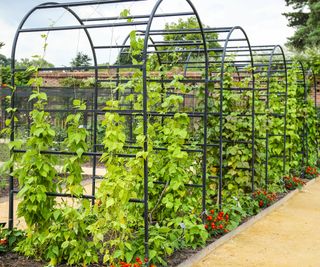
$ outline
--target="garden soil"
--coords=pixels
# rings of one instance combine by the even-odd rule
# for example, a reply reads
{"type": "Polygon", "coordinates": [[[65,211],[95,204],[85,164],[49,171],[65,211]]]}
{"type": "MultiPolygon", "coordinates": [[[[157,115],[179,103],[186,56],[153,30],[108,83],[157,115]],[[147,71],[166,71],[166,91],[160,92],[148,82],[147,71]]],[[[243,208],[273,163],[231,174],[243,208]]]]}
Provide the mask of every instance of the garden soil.
{"type": "Polygon", "coordinates": [[[318,178],[316,182],[303,190],[294,196],[281,206],[270,213],[239,234],[235,236],[227,242],[218,247],[197,263],[191,266],[196,267],[235,267],[239,266],[244,267],[274,267],[320,267],[320,179],[318,178]]]}

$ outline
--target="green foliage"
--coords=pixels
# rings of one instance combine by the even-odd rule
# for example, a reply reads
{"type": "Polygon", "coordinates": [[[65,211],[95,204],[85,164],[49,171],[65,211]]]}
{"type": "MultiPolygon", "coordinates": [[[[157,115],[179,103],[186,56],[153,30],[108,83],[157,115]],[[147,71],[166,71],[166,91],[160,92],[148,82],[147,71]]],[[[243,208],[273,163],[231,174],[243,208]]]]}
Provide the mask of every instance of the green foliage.
{"type": "Polygon", "coordinates": [[[295,54],[295,58],[299,61],[303,62],[303,63],[306,67],[306,69],[312,69],[313,72],[317,75],[319,75],[320,73],[320,49],[317,47],[313,47],[311,48],[307,48],[295,54]]]}
{"type": "Polygon", "coordinates": [[[31,58],[33,59],[25,58],[23,58],[16,62],[16,68],[27,68],[31,67],[46,68],[50,68],[55,66],[53,64],[38,56],[35,56],[31,58]]]}
{"type": "MultiPolygon", "coordinates": [[[[18,86],[27,86],[28,83],[30,79],[35,73],[34,74],[34,69],[30,68],[28,68],[27,71],[20,72],[16,72],[15,75],[15,85],[18,86]]],[[[12,77],[11,70],[10,66],[4,66],[6,67],[1,67],[0,70],[1,79],[3,84],[11,85],[11,79],[12,77]]]]}
{"type": "Polygon", "coordinates": [[[93,78],[81,79],[76,78],[72,77],[69,77],[62,79],[59,81],[60,85],[64,87],[77,88],[87,88],[94,87],[95,83],[95,82],[93,78]]]}
{"type": "MultiPolygon", "coordinates": [[[[18,208],[18,216],[23,216],[29,228],[41,229],[46,228],[51,219],[52,213],[52,209],[55,203],[53,198],[47,197],[46,192],[56,192],[56,184],[53,180],[57,177],[57,172],[54,167],[56,160],[50,155],[41,153],[41,151],[49,150],[52,146],[55,133],[52,129],[50,123],[50,117],[48,113],[43,111],[48,97],[42,92],[40,92],[41,78],[37,77],[30,79],[29,85],[35,86],[33,92],[28,101],[35,99],[34,109],[29,113],[32,121],[30,131],[30,136],[26,142],[26,147],[27,151],[22,157],[12,175],[18,178],[21,189],[18,195],[21,199],[18,208]]],[[[22,143],[16,142],[9,145],[18,149],[22,143]]]]}
{"type": "MultiPolygon", "coordinates": [[[[197,33],[193,33],[177,34],[171,33],[173,34],[166,34],[164,37],[164,41],[168,41],[172,42],[179,41],[187,41],[191,43],[190,45],[183,46],[184,50],[194,50],[198,48],[203,48],[203,45],[197,45],[202,38],[201,34],[197,33]]],[[[186,61],[188,57],[188,53],[179,52],[179,50],[174,46],[165,46],[163,47],[158,47],[157,50],[164,50],[168,51],[172,50],[172,53],[166,53],[161,56],[161,61],[172,62],[171,68],[179,66],[176,62],[181,61],[186,61]]],[[[179,19],[177,23],[174,22],[170,24],[166,23],[165,28],[167,30],[180,31],[191,29],[199,29],[200,27],[198,21],[196,17],[190,17],[186,19],[179,19]]],[[[206,33],[206,39],[211,41],[207,43],[207,48],[216,48],[221,46],[218,42],[212,41],[218,39],[218,35],[215,33],[206,33]]],[[[204,61],[204,55],[200,53],[191,53],[189,60],[194,61],[204,61]]],[[[202,25],[204,29],[208,26],[202,25]]],[[[213,56],[214,52],[209,53],[213,56]]],[[[179,47],[179,45],[176,46],[179,47]]]]}
{"type": "MultiPolygon", "coordinates": [[[[87,131],[80,126],[81,115],[77,113],[69,115],[67,119],[67,136],[64,141],[64,146],[68,152],[73,152],[75,156],[70,156],[64,163],[63,170],[68,174],[64,181],[55,168],[57,160],[54,156],[41,152],[50,150],[53,146],[55,132],[51,127],[50,121],[51,117],[44,109],[47,104],[47,95],[41,91],[42,79],[38,77],[35,69],[36,76],[28,82],[34,89],[28,100],[34,102],[34,109],[30,112],[31,124],[30,134],[25,143],[26,151],[19,160],[13,153],[10,161],[6,163],[4,169],[8,169],[14,165],[15,169],[12,174],[19,179],[20,190],[18,196],[21,200],[18,206],[18,216],[23,217],[27,225],[26,238],[19,242],[15,250],[25,255],[43,259],[50,261],[50,265],[54,266],[58,263],[64,261],[71,265],[81,263],[85,265],[99,261],[96,248],[93,242],[89,241],[90,233],[86,228],[96,220],[91,212],[90,202],[87,200],[75,199],[72,203],[58,202],[53,197],[46,194],[55,192],[68,193],[79,198],[83,195],[81,166],[83,162],[83,153],[87,151],[87,131]]],[[[75,99],[74,104],[75,110],[82,110],[87,107],[80,101],[75,99]]],[[[9,149],[20,148],[22,142],[14,141],[9,143],[9,149]]]]}
{"type": "Polygon", "coordinates": [[[1,68],[3,66],[9,66],[11,63],[11,59],[6,57],[7,56],[5,56],[1,54],[0,55],[0,64],[1,68]]]}
{"type": "Polygon", "coordinates": [[[90,63],[92,60],[88,55],[82,52],[78,52],[76,56],[72,60],[70,63],[72,67],[86,67],[90,66],[90,63]]]}
{"type": "MultiPolygon", "coordinates": [[[[172,95],[167,95],[159,84],[148,82],[148,88],[149,94],[148,109],[165,114],[170,112],[175,115],[163,118],[155,117],[150,117],[148,121],[148,137],[144,135],[144,122],[142,117],[135,117],[134,139],[137,147],[143,148],[146,141],[148,145],[148,150],[135,149],[128,151],[126,144],[129,139],[125,117],[112,111],[121,109],[123,105],[133,104],[133,109],[141,109],[143,100],[140,94],[142,89],[142,72],[138,70],[134,72],[132,80],[125,84],[120,84],[117,88],[119,95],[119,100],[111,100],[106,103],[106,112],[102,124],[105,129],[103,141],[104,153],[101,159],[108,171],[100,185],[97,194],[97,201],[94,209],[98,220],[88,228],[93,234],[95,243],[103,241],[102,248],[104,255],[104,261],[114,263],[124,260],[129,262],[134,258],[144,254],[143,242],[144,238],[143,225],[143,206],[129,202],[130,199],[144,199],[143,181],[145,164],[147,159],[148,172],[149,202],[149,212],[148,216],[150,225],[149,233],[150,261],[155,263],[166,264],[164,258],[172,254],[175,249],[204,245],[208,235],[201,223],[200,216],[201,210],[197,203],[201,201],[201,192],[188,188],[186,184],[195,183],[196,179],[196,163],[194,158],[184,151],[185,145],[189,137],[190,120],[186,114],[180,111],[183,100],[182,96],[172,95]],[[136,157],[119,157],[120,154],[129,153],[135,153],[136,157]],[[133,93],[121,97],[126,92],[126,88],[135,88],[133,93]],[[154,150],[155,147],[164,147],[165,150],[154,150]],[[160,185],[155,184],[160,181],[160,185]]],[[[132,55],[138,55],[142,47],[142,40],[132,31],[130,38],[132,55]]],[[[175,86],[176,90],[186,91],[185,86],[179,82],[180,77],[176,77],[170,86],[175,86]]],[[[132,61],[138,61],[133,56],[132,61]]],[[[152,66],[148,65],[148,69],[152,66]]]]}
{"type": "Polygon", "coordinates": [[[26,237],[23,231],[15,228],[11,230],[4,228],[1,225],[0,227],[0,254],[4,252],[12,251],[18,242],[19,242],[26,237]]]}
{"type": "MultiPolygon", "coordinates": [[[[15,68],[17,68],[28,69],[25,71],[20,71],[15,73],[15,85],[18,86],[27,86],[28,83],[30,79],[35,73],[35,72],[34,68],[29,68],[32,67],[54,67],[54,65],[41,58],[37,57],[33,57],[32,59],[24,58],[18,61],[16,61],[15,68]]],[[[0,81],[4,84],[11,85],[11,80],[12,76],[11,71],[11,59],[0,55],[0,81]]]]}
{"type": "Polygon", "coordinates": [[[296,30],[293,36],[289,38],[288,44],[296,49],[301,51],[307,47],[318,46],[320,45],[320,39],[319,35],[320,29],[320,24],[319,20],[320,12],[320,5],[319,1],[313,0],[286,0],[287,6],[291,6],[294,10],[294,12],[283,13],[288,18],[290,28],[295,26],[296,30]]]}

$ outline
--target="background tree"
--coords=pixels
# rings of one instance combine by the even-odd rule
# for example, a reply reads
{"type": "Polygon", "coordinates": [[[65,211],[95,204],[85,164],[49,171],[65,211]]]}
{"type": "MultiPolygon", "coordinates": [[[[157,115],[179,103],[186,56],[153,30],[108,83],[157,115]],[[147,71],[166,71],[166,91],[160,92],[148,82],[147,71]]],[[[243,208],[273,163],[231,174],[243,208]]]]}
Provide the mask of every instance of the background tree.
{"type": "Polygon", "coordinates": [[[308,47],[320,46],[320,0],[286,0],[287,6],[291,6],[294,11],[290,12],[284,13],[289,22],[288,26],[296,28],[294,35],[288,39],[287,45],[296,49],[300,51],[308,47]]]}
{"type": "Polygon", "coordinates": [[[11,59],[6,57],[5,55],[1,54],[0,55],[0,66],[9,66],[11,63],[11,59]]]}
{"type": "MultiPolygon", "coordinates": [[[[53,67],[55,66],[51,63],[41,58],[34,57],[33,59],[23,58],[18,61],[16,61],[15,67],[19,69],[26,69],[31,66],[42,67],[53,67]]],[[[4,57],[6,56],[0,54],[0,79],[1,83],[6,84],[11,84],[11,59],[9,58],[4,57]]],[[[27,71],[20,71],[15,73],[15,84],[19,86],[23,86],[26,85],[33,74],[33,72],[27,71]]]]}
{"type": "Polygon", "coordinates": [[[35,57],[31,59],[25,58],[23,58],[16,62],[16,68],[27,68],[32,66],[46,68],[51,68],[55,66],[51,63],[42,58],[35,57]]]}
{"type": "Polygon", "coordinates": [[[93,60],[86,54],[81,52],[78,52],[75,58],[71,60],[70,64],[71,64],[72,67],[86,67],[90,66],[90,62],[93,60]]]}
{"type": "MultiPolygon", "coordinates": [[[[196,61],[204,61],[203,53],[194,52],[192,53],[187,53],[177,50],[175,46],[165,46],[157,48],[160,50],[172,50],[172,53],[159,54],[162,62],[173,62],[181,61],[183,62],[195,60],[196,61]]],[[[185,41],[189,43],[194,43],[193,45],[180,47],[182,46],[176,45],[181,50],[190,50],[203,49],[203,45],[197,45],[197,43],[202,43],[202,37],[200,33],[186,33],[184,34],[166,34],[164,37],[164,41],[174,42],[175,41],[185,41]]],[[[168,23],[164,26],[166,30],[170,30],[177,31],[191,29],[199,29],[199,25],[196,17],[190,17],[186,19],[179,19],[178,22],[168,23]]],[[[218,39],[218,33],[206,33],[207,45],[208,48],[219,47],[221,46],[214,40],[218,39]]],[[[202,24],[203,28],[208,28],[208,26],[202,24]]],[[[214,52],[210,52],[210,56],[214,56],[214,52]]],[[[186,65],[183,64],[179,67],[183,67],[186,65]]],[[[180,65],[175,63],[175,67],[180,65]]]]}

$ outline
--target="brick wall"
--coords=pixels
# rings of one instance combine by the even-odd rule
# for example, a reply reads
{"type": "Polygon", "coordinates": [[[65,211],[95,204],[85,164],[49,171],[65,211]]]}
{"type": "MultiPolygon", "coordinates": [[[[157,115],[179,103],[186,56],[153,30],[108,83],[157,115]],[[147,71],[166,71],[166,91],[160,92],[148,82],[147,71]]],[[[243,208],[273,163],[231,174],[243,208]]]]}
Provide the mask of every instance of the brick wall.
{"type": "MultiPolygon", "coordinates": [[[[320,107],[320,77],[317,77],[317,81],[316,94],[316,98],[317,106],[320,107]]],[[[311,96],[314,100],[315,97],[315,93],[313,89],[311,92],[311,96]]]]}
{"type": "MultiPolygon", "coordinates": [[[[39,75],[43,78],[44,84],[45,86],[52,87],[59,87],[61,86],[60,82],[64,79],[70,77],[78,79],[83,79],[94,78],[94,73],[92,72],[65,72],[58,71],[54,72],[40,72],[39,75]]],[[[116,77],[116,73],[114,71],[111,71],[107,72],[99,72],[99,79],[103,79],[114,78],[116,77]]],[[[201,78],[201,74],[197,72],[188,72],[187,77],[190,78],[201,78]]],[[[130,77],[132,74],[132,72],[121,72],[121,77],[130,77]]],[[[167,77],[170,78],[179,73],[175,73],[173,72],[167,74],[167,77]]],[[[158,76],[157,73],[155,73],[150,75],[154,76],[152,75],[158,76]]]]}
{"type": "MultiPolygon", "coordinates": [[[[58,71],[56,72],[41,72],[40,75],[43,78],[45,86],[52,87],[59,87],[61,86],[60,81],[66,78],[71,77],[78,79],[86,79],[95,77],[93,72],[64,72],[58,71]]],[[[99,79],[106,79],[114,77],[116,73],[113,71],[108,71],[110,72],[103,71],[105,72],[99,72],[99,79]]],[[[320,108],[320,77],[318,77],[317,82],[317,106],[319,106],[320,108]]],[[[198,72],[188,72],[187,75],[188,78],[201,78],[201,74],[198,72]]],[[[132,74],[132,72],[121,72],[121,76],[124,77],[130,77],[132,74]]],[[[175,75],[180,73],[167,73],[168,77],[173,77],[171,76],[175,75]]],[[[311,95],[314,100],[314,90],[312,90],[311,95]]]]}

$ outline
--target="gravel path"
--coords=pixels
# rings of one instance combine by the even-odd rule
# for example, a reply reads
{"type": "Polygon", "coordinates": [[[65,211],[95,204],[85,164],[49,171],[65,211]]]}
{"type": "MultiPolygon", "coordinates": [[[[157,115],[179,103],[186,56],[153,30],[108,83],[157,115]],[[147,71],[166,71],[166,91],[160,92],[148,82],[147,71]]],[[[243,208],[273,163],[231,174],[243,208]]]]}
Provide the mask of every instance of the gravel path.
{"type": "Polygon", "coordinates": [[[253,266],[260,267],[316,267],[320,266],[320,232],[319,228],[320,222],[320,178],[314,183],[295,195],[281,206],[259,220],[254,224],[219,247],[218,247],[192,267],[234,267],[238,266],[245,267],[249,267],[253,266]]]}

